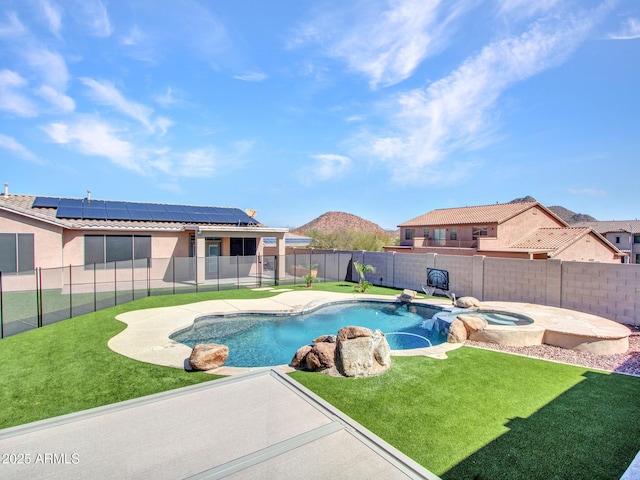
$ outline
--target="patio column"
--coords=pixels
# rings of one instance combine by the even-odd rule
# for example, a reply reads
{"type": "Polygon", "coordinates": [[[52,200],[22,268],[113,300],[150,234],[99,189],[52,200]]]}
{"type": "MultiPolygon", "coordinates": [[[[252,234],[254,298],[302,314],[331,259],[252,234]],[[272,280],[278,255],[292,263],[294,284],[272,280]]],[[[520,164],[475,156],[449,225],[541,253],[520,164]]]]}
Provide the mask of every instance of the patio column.
{"type": "Polygon", "coordinates": [[[196,238],[196,258],[195,260],[197,264],[196,267],[197,276],[196,281],[197,284],[203,284],[205,281],[205,272],[206,262],[205,257],[206,253],[205,242],[205,236],[197,233],[196,238]]]}
{"type": "Polygon", "coordinates": [[[278,284],[280,280],[285,279],[286,257],[286,243],[283,235],[281,236],[276,236],[277,262],[277,272],[278,274],[276,280],[278,284]]]}

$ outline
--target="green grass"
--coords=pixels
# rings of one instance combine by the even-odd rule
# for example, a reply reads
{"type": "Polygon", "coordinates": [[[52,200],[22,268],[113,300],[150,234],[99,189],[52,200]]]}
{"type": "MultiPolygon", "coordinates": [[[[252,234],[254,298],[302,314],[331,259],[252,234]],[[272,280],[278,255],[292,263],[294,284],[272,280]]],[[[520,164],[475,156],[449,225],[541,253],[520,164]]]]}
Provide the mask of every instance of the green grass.
{"type": "MultiPolygon", "coordinates": [[[[450,353],[447,361],[418,357],[396,357],[390,371],[381,376],[365,379],[344,379],[297,371],[291,376],[445,480],[472,479],[618,479],[640,448],[640,378],[604,373],[587,369],[465,347],[450,353]]],[[[0,340],[0,429],[215,379],[220,377],[141,363],[119,355],[108,349],[107,341],[126,327],[114,317],[124,311],[183,304],[219,298],[263,298],[275,295],[277,291],[239,290],[150,297],[60,322],[43,328],[0,340]]],[[[354,284],[346,282],[313,284],[313,290],[352,293],[354,284]]],[[[367,293],[397,295],[399,290],[373,286],[367,293]]],[[[289,289],[306,290],[303,285],[285,285],[289,289]]]]}
{"type": "Polygon", "coordinates": [[[619,479],[640,448],[640,378],[599,372],[583,368],[465,347],[450,353],[446,361],[417,357],[396,357],[390,371],[378,377],[363,379],[346,379],[296,371],[292,377],[318,394],[345,413],[445,480],[479,479],[619,479]]]}
{"type": "MultiPolygon", "coordinates": [[[[254,291],[246,289],[148,297],[67,320],[0,340],[0,429],[151,394],[214,379],[219,377],[138,362],[111,351],[107,345],[108,340],[123,330],[126,325],[115,319],[116,315],[132,310],[184,304],[213,299],[252,298],[263,298],[275,295],[273,291],[254,291]]],[[[314,289],[347,293],[353,292],[353,284],[345,282],[314,285],[314,289]]],[[[375,292],[398,294],[397,290],[376,287],[375,292]]],[[[285,288],[304,289],[299,285],[285,288]]]]}

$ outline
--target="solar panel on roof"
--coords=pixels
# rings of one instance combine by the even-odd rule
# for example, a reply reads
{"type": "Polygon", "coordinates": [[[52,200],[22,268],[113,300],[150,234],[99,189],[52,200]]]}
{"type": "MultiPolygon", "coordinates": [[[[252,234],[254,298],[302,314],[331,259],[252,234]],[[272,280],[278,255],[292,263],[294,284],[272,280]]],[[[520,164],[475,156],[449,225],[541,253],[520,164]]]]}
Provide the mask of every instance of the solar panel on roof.
{"type": "Polygon", "coordinates": [[[186,211],[185,210],[182,206],[176,205],[165,205],[165,210],[168,212],[172,212],[183,213],[186,211]]]}
{"type": "Polygon", "coordinates": [[[105,208],[110,209],[127,209],[128,202],[114,201],[104,201],[105,208]]]}
{"type": "Polygon", "coordinates": [[[78,206],[59,206],[56,213],[56,218],[63,218],[82,219],[82,208],[78,206]]]}
{"type": "Polygon", "coordinates": [[[130,211],[137,210],[146,211],[147,213],[148,209],[146,204],[138,203],[134,203],[124,202],[125,204],[125,208],[126,208],[130,211]]]}
{"type": "Polygon", "coordinates": [[[132,216],[130,212],[125,208],[107,208],[106,210],[107,214],[107,218],[111,220],[131,220],[132,216]]]}
{"type": "Polygon", "coordinates": [[[132,220],[143,221],[150,221],[155,220],[152,216],[151,212],[140,210],[129,210],[129,213],[131,217],[130,219],[132,220]]]}
{"type": "Polygon", "coordinates": [[[86,198],[83,202],[83,207],[86,208],[100,208],[104,209],[105,207],[105,201],[101,200],[87,200],[86,198]]]}
{"type": "Polygon", "coordinates": [[[36,197],[32,205],[32,208],[57,208],[60,202],[60,198],[48,197],[36,197]]]}
{"type": "Polygon", "coordinates": [[[151,215],[152,220],[157,221],[173,221],[173,218],[169,212],[163,211],[149,211],[150,217],[151,215]]]}
{"type": "Polygon", "coordinates": [[[151,212],[154,211],[166,212],[166,210],[165,205],[161,204],[145,204],[146,208],[146,210],[151,212]]]}
{"type": "Polygon", "coordinates": [[[75,199],[61,198],[58,207],[74,207],[81,208],[83,203],[83,199],[75,199]]]}
{"type": "Polygon", "coordinates": [[[84,207],[82,210],[82,218],[87,219],[108,219],[107,212],[105,208],[90,208],[84,207]]]}

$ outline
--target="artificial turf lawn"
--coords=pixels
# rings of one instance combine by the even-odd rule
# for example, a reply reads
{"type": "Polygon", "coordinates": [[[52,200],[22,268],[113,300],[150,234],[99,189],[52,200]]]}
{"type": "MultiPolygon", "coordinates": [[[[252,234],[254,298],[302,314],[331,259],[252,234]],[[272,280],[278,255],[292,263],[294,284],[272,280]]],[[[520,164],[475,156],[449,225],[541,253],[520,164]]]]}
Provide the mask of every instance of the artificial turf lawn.
{"type": "Polygon", "coordinates": [[[395,357],[390,371],[378,377],[354,379],[337,378],[306,372],[294,372],[292,377],[428,469],[446,480],[475,479],[545,479],[619,479],[640,448],[640,378],[600,372],[583,368],[467,347],[449,353],[447,361],[420,357],[395,357]]]}

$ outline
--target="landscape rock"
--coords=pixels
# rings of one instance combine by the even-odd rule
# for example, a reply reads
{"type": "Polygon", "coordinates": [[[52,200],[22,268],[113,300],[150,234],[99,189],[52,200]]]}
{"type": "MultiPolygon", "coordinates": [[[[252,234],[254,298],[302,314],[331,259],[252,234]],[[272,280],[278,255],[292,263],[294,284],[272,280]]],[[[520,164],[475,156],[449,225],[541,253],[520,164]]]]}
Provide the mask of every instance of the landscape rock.
{"type": "Polygon", "coordinates": [[[374,358],[378,364],[385,367],[391,364],[391,349],[386,339],[386,336],[379,330],[375,330],[373,334],[374,352],[373,350],[374,358]]]}
{"type": "Polygon", "coordinates": [[[336,343],[336,335],[320,335],[322,336],[318,337],[312,341],[313,344],[322,343],[320,342],[336,343]]]}
{"type": "Polygon", "coordinates": [[[373,355],[373,340],[372,336],[360,336],[353,338],[345,338],[340,336],[343,329],[341,329],[338,335],[338,339],[336,353],[336,365],[339,371],[344,375],[350,377],[356,377],[368,375],[373,365],[374,360],[373,355]]]}
{"type": "Polygon", "coordinates": [[[306,356],[306,369],[313,371],[317,371],[332,368],[335,364],[335,358],[336,344],[328,342],[321,342],[316,344],[315,344],[306,356]]]}
{"type": "Polygon", "coordinates": [[[478,315],[458,315],[457,318],[459,320],[463,323],[467,331],[467,337],[476,332],[484,330],[488,324],[488,321],[478,315]]]}
{"type": "Polygon", "coordinates": [[[308,353],[312,350],[312,346],[306,345],[299,348],[294,355],[289,365],[295,368],[305,368],[306,364],[306,357],[308,353]]]}
{"type": "Polygon", "coordinates": [[[220,367],[226,362],[229,352],[228,346],[219,344],[215,344],[196,344],[193,349],[189,359],[189,364],[193,370],[205,371],[220,367]]]}
{"type": "Polygon", "coordinates": [[[373,332],[369,329],[364,327],[354,326],[348,326],[340,329],[337,336],[337,342],[345,340],[353,339],[361,337],[372,337],[373,332]]]}
{"type": "Polygon", "coordinates": [[[481,306],[481,304],[479,300],[474,297],[468,296],[464,296],[466,297],[461,297],[456,300],[456,304],[455,305],[460,308],[477,308],[481,306]]]}
{"type": "Polygon", "coordinates": [[[468,335],[467,330],[463,322],[457,318],[450,324],[449,331],[447,338],[447,343],[464,343],[467,339],[468,335]]]}
{"type": "Polygon", "coordinates": [[[406,302],[410,302],[416,297],[417,293],[416,291],[408,289],[404,289],[401,295],[398,297],[401,301],[406,302]]]}

